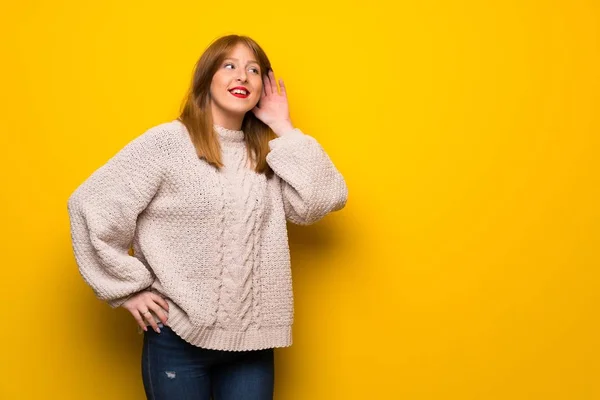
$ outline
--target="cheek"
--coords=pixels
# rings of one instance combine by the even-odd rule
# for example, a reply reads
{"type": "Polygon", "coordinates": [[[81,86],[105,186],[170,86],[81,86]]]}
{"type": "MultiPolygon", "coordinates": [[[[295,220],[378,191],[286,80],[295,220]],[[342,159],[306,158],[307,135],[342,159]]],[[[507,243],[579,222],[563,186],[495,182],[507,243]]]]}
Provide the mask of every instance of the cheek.
{"type": "Polygon", "coordinates": [[[211,83],[211,90],[213,90],[222,89],[225,85],[226,87],[226,77],[222,75],[224,74],[219,73],[222,71],[218,71],[213,77],[211,83]]]}
{"type": "Polygon", "coordinates": [[[261,78],[259,77],[257,77],[255,82],[253,86],[255,87],[255,93],[256,93],[260,96],[262,92],[263,88],[263,82],[261,78]]]}
{"type": "Polygon", "coordinates": [[[214,76],[210,86],[210,93],[212,98],[218,98],[216,99],[222,98],[224,97],[227,86],[218,76],[214,76]]]}
{"type": "Polygon", "coordinates": [[[254,91],[254,105],[255,105],[259,102],[262,95],[262,86],[260,83],[254,87],[256,88],[254,91]]]}

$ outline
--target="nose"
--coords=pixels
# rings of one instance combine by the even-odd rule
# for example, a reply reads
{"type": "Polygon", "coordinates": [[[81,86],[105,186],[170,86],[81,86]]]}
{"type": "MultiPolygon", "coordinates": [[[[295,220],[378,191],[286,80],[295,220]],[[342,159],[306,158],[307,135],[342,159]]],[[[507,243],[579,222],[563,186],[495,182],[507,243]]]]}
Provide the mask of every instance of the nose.
{"type": "Polygon", "coordinates": [[[237,78],[236,79],[241,82],[246,82],[247,80],[247,74],[245,70],[241,68],[237,70],[240,71],[237,78]]]}

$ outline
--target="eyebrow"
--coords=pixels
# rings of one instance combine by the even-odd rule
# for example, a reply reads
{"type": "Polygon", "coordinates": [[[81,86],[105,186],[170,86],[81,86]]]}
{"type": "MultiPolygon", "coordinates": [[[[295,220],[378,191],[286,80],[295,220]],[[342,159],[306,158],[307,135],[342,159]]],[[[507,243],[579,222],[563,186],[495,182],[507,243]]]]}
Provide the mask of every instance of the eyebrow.
{"type": "MultiPolygon", "coordinates": [[[[239,59],[230,57],[228,57],[223,60],[226,61],[224,60],[229,60],[238,61],[239,63],[239,59]]],[[[254,60],[250,60],[247,64],[252,64],[252,63],[256,64],[260,64],[258,62],[254,60]]]]}

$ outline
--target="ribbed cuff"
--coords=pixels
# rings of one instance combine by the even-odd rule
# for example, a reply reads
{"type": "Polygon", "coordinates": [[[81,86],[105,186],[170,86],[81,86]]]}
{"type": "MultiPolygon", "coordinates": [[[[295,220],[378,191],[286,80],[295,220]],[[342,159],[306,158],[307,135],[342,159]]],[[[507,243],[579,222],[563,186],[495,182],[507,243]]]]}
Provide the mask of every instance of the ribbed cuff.
{"type": "Polygon", "coordinates": [[[133,293],[133,294],[123,297],[107,301],[110,307],[114,308],[118,308],[119,307],[137,293],[133,293]]]}
{"type": "Polygon", "coordinates": [[[296,142],[302,142],[305,138],[310,136],[304,134],[302,131],[296,128],[294,130],[288,131],[284,134],[276,138],[269,141],[269,146],[270,150],[273,150],[280,146],[291,145],[296,142]]]}

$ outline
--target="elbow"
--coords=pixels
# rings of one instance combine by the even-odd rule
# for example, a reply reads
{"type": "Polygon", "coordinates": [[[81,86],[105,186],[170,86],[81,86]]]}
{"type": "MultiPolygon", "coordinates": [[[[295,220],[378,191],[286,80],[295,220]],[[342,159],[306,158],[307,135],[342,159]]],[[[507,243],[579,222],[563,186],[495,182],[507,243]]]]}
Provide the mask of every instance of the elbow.
{"type": "Polygon", "coordinates": [[[69,215],[71,216],[75,213],[76,207],[77,202],[73,195],[71,195],[68,200],[67,203],[67,210],[69,215]]]}
{"type": "Polygon", "coordinates": [[[344,208],[347,202],[348,196],[348,188],[343,177],[340,176],[340,178],[336,186],[336,189],[332,191],[333,195],[331,200],[332,204],[332,211],[338,211],[344,208]]]}
{"type": "Polygon", "coordinates": [[[347,202],[348,194],[348,189],[343,178],[340,176],[339,180],[327,190],[323,191],[320,201],[314,203],[312,207],[308,207],[302,219],[303,225],[307,225],[312,224],[320,220],[330,213],[336,211],[338,211],[344,208],[347,202]]]}
{"type": "Polygon", "coordinates": [[[70,217],[72,218],[76,216],[86,214],[91,198],[89,195],[89,191],[86,189],[84,185],[81,185],[72,192],[67,201],[67,210],[70,217]]]}
{"type": "Polygon", "coordinates": [[[323,202],[326,206],[325,208],[327,213],[340,210],[344,208],[347,202],[348,194],[348,188],[344,179],[341,174],[338,174],[337,179],[333,182],[329,188],[329,190],[323,191],[323,195],[326,195],[323,200],[323,202]]]}
{"type": "Polygon", "coordinates": [[[70,195],[67,201],[67,209],[69,214],[72,215],[77,212],[80,208],[81,204],[80,194],[80,190],[78,189],[77,189],[70,195]]]}

